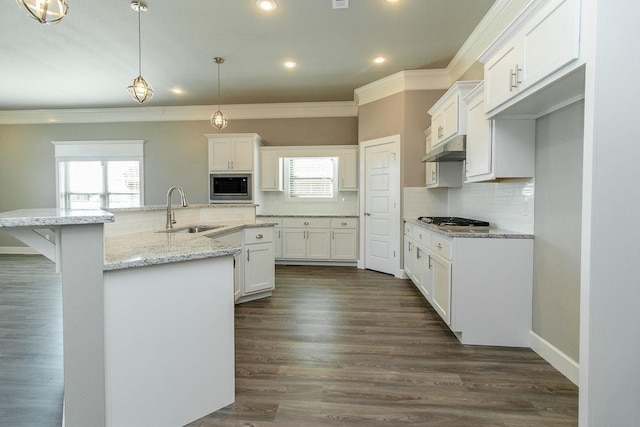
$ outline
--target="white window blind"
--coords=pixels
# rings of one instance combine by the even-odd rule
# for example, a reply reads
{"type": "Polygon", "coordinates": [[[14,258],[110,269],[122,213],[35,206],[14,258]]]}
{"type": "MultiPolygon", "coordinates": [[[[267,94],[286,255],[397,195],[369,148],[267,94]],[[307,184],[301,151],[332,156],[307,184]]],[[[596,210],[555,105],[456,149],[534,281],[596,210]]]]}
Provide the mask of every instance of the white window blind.
{"type": "Polygon", "coordinates": [[[334,158],[328,157],[298,157],[285,159],[287,166],[288,197],[292,198],[309,198],[313,199],[328,198],[333,198],[335,190],[334,179],[334,158]]]}

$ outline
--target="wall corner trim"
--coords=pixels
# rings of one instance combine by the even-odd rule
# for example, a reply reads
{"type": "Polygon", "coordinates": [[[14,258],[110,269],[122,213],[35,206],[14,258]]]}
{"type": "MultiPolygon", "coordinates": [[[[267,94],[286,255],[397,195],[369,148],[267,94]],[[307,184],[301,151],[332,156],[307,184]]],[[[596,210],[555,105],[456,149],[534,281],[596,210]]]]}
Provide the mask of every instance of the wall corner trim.
{"type": "Polygon", "coordinates": [[[431,69],[427,70],[404,70],[373,82],[354,90],[354,100],[358,106],[366,104],[404,91],[415,90],[439,90],[448,89],[451,83],[446,69],[431,69]]]}
{"type": "Polygon", "coordinates": [[[579,386],[579,364],[552,344],[531,330],[530,335],[530,341],[531,349],[539,355],[577,386],[579,386]]]}

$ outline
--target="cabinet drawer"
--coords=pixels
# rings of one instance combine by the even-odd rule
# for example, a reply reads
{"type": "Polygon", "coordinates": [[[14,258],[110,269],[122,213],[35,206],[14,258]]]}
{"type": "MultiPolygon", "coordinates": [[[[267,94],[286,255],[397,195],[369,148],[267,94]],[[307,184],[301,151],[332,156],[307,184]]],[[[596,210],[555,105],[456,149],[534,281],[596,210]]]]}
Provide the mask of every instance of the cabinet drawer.
{"type": "Polygon", "coordinates": [[[244,230],[244,244],[267,243],[273,241],[273,227],[253,227],[244,230]]]}
{"type": "Polygon", "coordinates": [[[431,240],[429,248],[432,252],[444,258],[444,259],[451,260],[451,241],[448,239],[436,234],[433,234],[431,240]]]}
{"type": "Polygon", "coordinates": [[[358,224],[358,219],[354,218],[332,218],[331,221],[331,228],[338,229],[353,229],[357,228],[358,224]]]}
{"type": "Polygon", "coordinates": [[[275,227],[279,227],[282,226],[282,222],[283,220],[282,218],[270,217],[257,217],[257,219],[263,222],[274,223],[276,224],[275,227]]]}
{"type": "Polygon", "coordinates": [[[288,228],[330,228],[331,222],[331,218],[315,218],[308,217],[304,218],[283,218],[282,226],[288,228]]]}

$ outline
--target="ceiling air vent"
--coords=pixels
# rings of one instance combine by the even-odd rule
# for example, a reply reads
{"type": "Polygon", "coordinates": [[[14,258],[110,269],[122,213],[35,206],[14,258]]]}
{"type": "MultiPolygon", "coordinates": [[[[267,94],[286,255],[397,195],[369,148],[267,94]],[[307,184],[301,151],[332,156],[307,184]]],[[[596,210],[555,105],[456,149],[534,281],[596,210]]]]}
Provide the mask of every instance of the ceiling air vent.
{"type": "Polygon", "coordinates": [[[349,0],[332,0],[333,2],[333,9],[337,9],[348,8],[348,6],[349,0]]]}

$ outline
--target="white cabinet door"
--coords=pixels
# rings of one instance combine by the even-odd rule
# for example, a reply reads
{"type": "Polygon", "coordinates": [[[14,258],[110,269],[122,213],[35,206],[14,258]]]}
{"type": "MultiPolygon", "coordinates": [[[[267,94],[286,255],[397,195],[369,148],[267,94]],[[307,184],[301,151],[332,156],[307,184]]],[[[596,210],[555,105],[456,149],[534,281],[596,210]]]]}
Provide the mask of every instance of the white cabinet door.
{"type": "Polygon", "coordinates": [[[326,229],[308,229],[306,233],[307,236],[306,241],[306,257],[309,259],[330,259],[330,230],[326,229]]]}
{"type": "Polygon", "coordinates": [[[235,171],[253,171],[253,164],[254,146],[252,138],[243,137],[233,140],[232,139],[231,155],[230,159],[231,165],[231,169],[235,171]]]}
{"type": "Polygon", "coordinates": [[[340,154],[339,161],[339,184],[338,186],[340,191],[358,191],[357,179],[358,175],[357,150],[355,149],[342,151],[340,154]]]}
{"type": "Polygon", "coordinates": [[[491,173],[492,169],[492,151],[491,122],[486,118],[485,113],[484,97],[482,92],[478,92],[478,96],[469,101],[467,115],[467,135],[466,158],[466,177],[468,178],[491,173]]]}
{"type": "Polygon", "coordinates": [[[418,247],[416,266],[420,279],[419,289],[423,294],[429,303],[433,305],[433,276],[431,268],[431,259],[428,251],[423,250],[418,247]]]}
{"type": "Polygon", "coordinates": [[[459,95],[455,95],[450,98],[443,106],[443,137],[438,139],[441,140],[446,139],[453,135],[457,134],[459,129],[459,95]]]}
{"type": "Polygon", "coordinates": [[[431,267],[433,292],[432,303],[433,307],[443,319],[447,325],[451,325],[451,263],[435,255],[431,255],[429,258],[431,267]]]}
{"type": "Polygon", "coordinates": [[[274,261],[274,250],[272,242],[265,243],[246,245],[244,251],[244,259],[245,263],[244,272],[244,295],[248,294],[273,289],[274,285],[275,266],[274,261]]]}
{"type": "Polygon", "coordinates": [[[260,187],[262,191],[283,191],[283,183],[282,160],[277,151],[267,150],[262,150],[260,154],[261,155],[260,174],[260,187]]]}
{"type": "Polygon", "coordinates": [[[232,156],[231,152],[232,148],[230,139],[217,139],[213,141],[209,141],[209,167],[211,171],[226,171],[231,169],[231,160],[232,156]]]}
{"type": "Polygon", "coordinates": [[[339,229],[330,231],[332,235],[331,244],[331,259],[338,260],[357,260],[357,253],[358,237],[357,230],[353,229],[339,229]]]}
{"type": "Polygon", "coordinates": [[[521,46],[520,42],[516,40],[512,40],[503,47],[486,63],[484,68],[485,78],[485,91],[486,111],[489,111],[505,102],[517,93],[517,79],[522,73],[514,71],[516,66],[521,67],[521,46]]]}
{"type": "Polygon", "coordinates": [[[412,252],[415,248],[415,244],[409,236],[405,233],[404,240],[404,271],[408,278],[413,281],[413,271],[412,252]]]}
{"type": "Polygon", "coordinates": [[[303,229],[282,228],[282,258],[287,259],[291,259],[306,258],[306,230],[303,229]]]}
{"type": "Polygon", "coordinates": [[[523,40],[522,69],[522,88],[528,87],[536,83],[572,61],[578,58],[579,50],[580,0],[551,0],[539,11],[523,30],[522,36],[523,40]]]}

